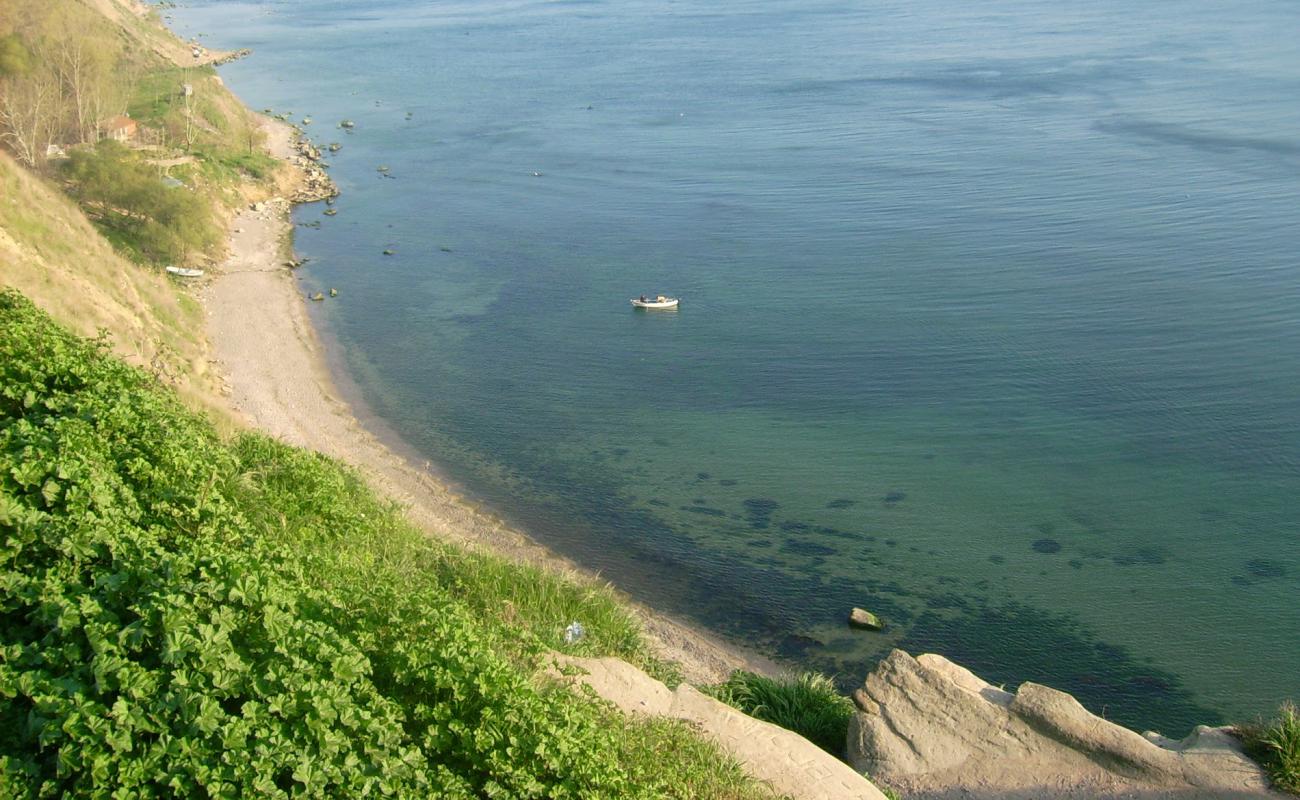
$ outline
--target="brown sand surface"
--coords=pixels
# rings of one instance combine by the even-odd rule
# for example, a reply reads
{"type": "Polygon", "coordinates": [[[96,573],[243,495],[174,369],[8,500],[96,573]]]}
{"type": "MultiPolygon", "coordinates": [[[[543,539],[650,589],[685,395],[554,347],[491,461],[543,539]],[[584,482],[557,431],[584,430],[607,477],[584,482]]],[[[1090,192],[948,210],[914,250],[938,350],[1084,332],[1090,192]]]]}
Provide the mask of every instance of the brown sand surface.
{"type": "MultiPolygon", "coordinates": [[[[255,427],[286,442],[325,453],[358,467],[379,491],[406,506],[409,518],[431,534],[526,562],[543,564],[587,580],[597,579],[508,526],[500,518],[464,499],[427,470],[401,457],[362,426],[331,380],[322,344],[307,316],[307,296],[284,263],[291,227],[288,201],[272,198],[259,211],[243,210],[230,223],[230,253],[203,294],[209,337],[227,398],[236,415],[255,427]]],[[[716,683],[738,667],[769,673],[779,671],[773,662],[629,600],[644,625],[650,643],[662,657],[679,663],[688,682],[716,683]]],[[[268,147],[277,158],[293,160],[292,127],[267,121],[268,147]]]]}

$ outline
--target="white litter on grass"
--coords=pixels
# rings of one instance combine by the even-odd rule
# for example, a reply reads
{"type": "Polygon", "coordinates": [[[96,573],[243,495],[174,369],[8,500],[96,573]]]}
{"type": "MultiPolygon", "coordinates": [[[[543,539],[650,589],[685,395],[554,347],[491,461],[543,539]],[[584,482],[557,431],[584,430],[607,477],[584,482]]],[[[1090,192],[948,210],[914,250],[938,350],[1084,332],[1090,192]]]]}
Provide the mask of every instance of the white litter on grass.
{"type": "Polygon", "coordinates": [[[572,644],[580,640],[585,635],[585,629],[579,622],[573,621],[566,628],[564,632],[564,640],[566,644],[572,644]]]}

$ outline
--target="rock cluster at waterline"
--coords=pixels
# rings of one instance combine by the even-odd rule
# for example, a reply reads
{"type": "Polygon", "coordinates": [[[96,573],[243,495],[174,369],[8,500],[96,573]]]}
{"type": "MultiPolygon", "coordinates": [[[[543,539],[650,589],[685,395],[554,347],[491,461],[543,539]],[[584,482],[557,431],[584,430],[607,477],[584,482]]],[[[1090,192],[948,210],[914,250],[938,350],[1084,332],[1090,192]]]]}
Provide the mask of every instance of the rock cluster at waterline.
{"type": "Polygon", "coordinates": [[[339,194],[339,190],[320,163],[321,151],[299,133],[294,136],[293,147],[297,154],[292,162],[301,169],[302,175],[301,183],[289,200],[293,203],[310,203],[335,197],[339,194]]]}
{"type": "Polygon", "coordinates": [[[1023,683],[1014,694],[995,687],[939,655],[914,657],[895,649],[852,695],[858,709],[849,727],[848,756],[854,768],[903,791],[904,797],[959,797],[972,798],[1033,797],[1074,798],[1139,797],[1235,798],[1272,797],[1262,770],[1243,753],[1228,729],[1200,726],[1187,738],[1178,742],[1153,733],[1141,735],[1087,712],[1071,695],[1037,684],[1023,683]]]}

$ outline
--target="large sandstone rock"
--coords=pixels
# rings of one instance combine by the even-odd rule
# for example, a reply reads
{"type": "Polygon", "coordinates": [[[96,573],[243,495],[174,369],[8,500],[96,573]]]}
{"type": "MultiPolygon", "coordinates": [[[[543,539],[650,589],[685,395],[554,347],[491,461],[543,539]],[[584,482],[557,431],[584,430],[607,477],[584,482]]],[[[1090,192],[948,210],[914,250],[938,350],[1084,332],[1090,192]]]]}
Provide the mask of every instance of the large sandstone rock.
{"type": "Polygon", "coordinates": [[[850,724],[848,748],[850,763],[857,769],[898,788],[909,798],[1101,797],[1254,798],[1272,797],[1260,767],[1246,757],[1226,730],[1201,727],[1179,743],[1154,734],[1140,735],[1087,712],[1071,695],[1028,682],[1013,694],[992,686],[965,669],[937,655],[911,656],[895,649],[853,695],[860,710],[850,724]]]}
{"type": "Polygon", "coordinates": [[[559,668],[552,674],[567,677],[587,687],[625,712],[670,717],[685,721],[712,739],[739,761],[747,773],[772,785],[778,792],[797,800],[885,800],[885,796],[871,783],[848,766],[797,734],[766,722],[752,718],[684,684],[673,690],[628,663],[615,658],[586,659],[556,654],[554,658],[559,668]]]}

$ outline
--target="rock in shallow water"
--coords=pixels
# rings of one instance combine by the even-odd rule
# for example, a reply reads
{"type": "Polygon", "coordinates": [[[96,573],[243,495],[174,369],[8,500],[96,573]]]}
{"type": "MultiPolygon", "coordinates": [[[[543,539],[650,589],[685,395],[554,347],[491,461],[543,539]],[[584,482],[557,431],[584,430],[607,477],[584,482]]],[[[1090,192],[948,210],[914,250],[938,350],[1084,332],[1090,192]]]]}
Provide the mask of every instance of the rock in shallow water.
{"type": "Polygon", "coordinates": [[[877,615],[863,609],[855,607],[851,610],[848,621],[850,626],[853,627],[873,631],[879,631],[883,629],[884,625],[877,615]]]}

